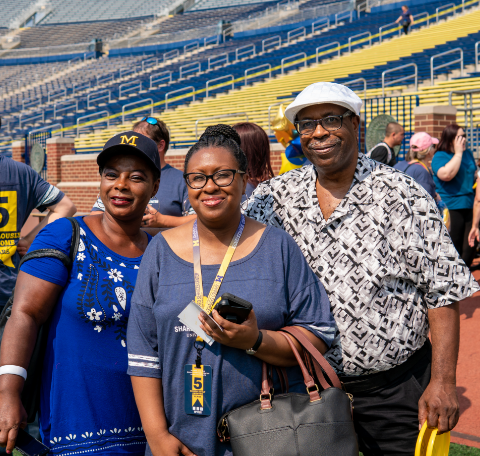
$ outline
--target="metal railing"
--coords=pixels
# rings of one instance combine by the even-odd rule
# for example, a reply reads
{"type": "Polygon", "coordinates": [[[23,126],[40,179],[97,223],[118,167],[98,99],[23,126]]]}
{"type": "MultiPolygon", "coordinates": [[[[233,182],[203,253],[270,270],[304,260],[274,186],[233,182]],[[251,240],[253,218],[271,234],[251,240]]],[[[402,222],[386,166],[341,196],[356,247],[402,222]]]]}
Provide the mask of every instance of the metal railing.
{"type": "Polygon", "coordinates": [[[235,54],[235,60],[238,60],[237,61],[241,58],[250,54],[250,52],[252,57],[256,56],[256,48],[255,44],[251,44],[243,46],[242,46],[236,49],[235,54]]]}
{"type": "Polygon", "coordinates": [[[79,99],[75,98],[71,100],[65,100],[54,104],[53,111],[53,118],[56,119],[58,114],[58,113],[66,111],[75,108],[75,111],[78,111],[78,100],[79,99]]]}
{"type": "MultiPolygon", "coordinates": [[[[271,78],[271,64],[267,64],[264,64],[253,67],[245,70],[244,75],[245,85],[246,87],[248,79],[247,77],[248,73],[254,71],[252,70],[257,70],[261,68],[268,68],[269,70],[269,78],[271,78]]],[[[253,77],[257,77],[254,75],[250,76],[253,77]]]]}
{"type": "Polygon", "coordinates": [[[430,16],[428,12],[423,12],[412,16],[414,20],[414,25],[417,21],[417,19],[419,19],[424,16],[426,17],[426,25],[429,26],[430,16]]]}
{"type": "Polygon", "coordinates": [[[168,84],[171,84],[172,80],[172,72],[170,71],[166,71],[153,75],[150,76],[150,90],[153,90],[155,84],[157,84],[161,81],[168,80],[168,84]]]}
{"type": "Polygon", "coordinates": [[[218,54],[214,56],[208,58],[208,70],[215,68],[215,65],[220,65],[225,64],[226,66],[229,62],[229,57],[228,53],[221,53],[223,54],[218,54]]]}
{"type": "Polygon", "coordinates": [[[231,25],[225,28],[222,33],[223,42],[226,42],[226,37],[234,33],[234,27],[235,26],[231,25]]]}
{"type": "Polygon", "coordinates": [[[449,104],[452,105],[452,95],[463,95],[464,98],[463,103],[463,108],[457,106],[457,111],[460,111],[464,113],[464,123],[466,130],[466,134],[469,146],[475,154],[475,158],[479,158],[480,154],[480,130],[479,125],[475,129],[475,124],[473,114],[474,111],[480,110],[480,105],[474,106],[473,103],[473,94],[480,94],[480,89],[471,89],[473,90],[455,91],[451,91],[449,94],[449,104]]]}
{"type": "Polygon", "coordinates": [[[125,76],[126,75],[133,74],[137,74],[137,69],[136,67],[132,67],[130,68],[121,68],[119,71],[119,77],[121,78],[125,76]]]}
{"type": "Polygon", "coordinates": [[[178,49],[175,49],[173,50],[163,54],[164,61],[172,59],[177,57],[181,54],[180,53],[178,49]]]}
{"type": "Polygon", "coordinates": [[[269,134],[273,134],[273,130],[271,128],[271,108],[277,106],[287,103],[289,103],[295,99],[295,98],[291,97],[293,98],[287,98],[282,101],[271,104],[268,108],[268,124],[269,134]]]}
{"type": "Polygon", "coordinates": [[[230,74],[213,79],[209,80],[206,83],[206,96],[208,99],[211,82],[212,83],[220,80],[224,80],[228,78],[230,82],[222,84],[217,84],[223,87],[231,84],[231,88],[234,89],[234,76],[230,74]]]}
{"type": "Polygon", "coordinates": [[[367,82],[365,78],[358,78],[356,79],[347,81],[342,83],[343,85],[348,86],[359,83],[359,82],[363,82],[363,86],[364,98],[365,100],[367,97],[367,82]]]}
{"type": "Polygon", "coordinates": [[[49,91],[47,95],[47,99],[49,104],[50,104],[51,100],[61,97],[66,97],[67,93],[67,88],[62,88],[64,89],[59,89],[51,92],[49,91]]]}
{"type": "Polygon", "coordinates": [[[336,41],[316,48],[316,64],[320,63],[319,62],[319,51],[320,49],[324,49],[330,47],[334,45],[337,45],[337,47],[329,51],[325,51],[324,54],[328,54],[332,52],[338,52],[338,56],[340,56],[340,42],[336,41]]]}
{"type": "Polygon", "coordinates": [[[111,101],[111,92],[112,91],[104,89],[106,90],[97,91],[87,95],[87,109],[93,109],[94,107],[95,106],[91,106],[91,102],[100,100],[107,99],[109,104],[111,101]]]}
{"type": "Polygon", "coordinates": [[[80,63],[84,60],[80,57],[79,56],[75,57],[67,61],[68,66],[72,65],[71,64],[76,62],[80,63]]]}
{"type": "Polygon", "coordinates": [[[326,27],[329,28],[330,28],[330,21],[328,17],[324,17],[319,20],[314,22],[311,24],[312,28],[312,34],[315,33],[323,28],[325,28],[321,26],[324,25],[326,22],[326,27]]]}
{"type": "Polygon", "coordinates": [[[391,22],[393,23],[386,24],[380,27],[379,30],[379,42],[382,43],[384,31],[385,28],[392,27],[397,27],[395,28],[386,33],[393,33],[397,31],[398,29],[398,34],[400,37],[401,33],[401,28],[398,24],[397,22],[391,22]]]}
{"type": "Polygon", "coordinates": [[[382,72],[382,97],[385,97],[385,87],[400,82],[410,79],[414,78],[415,82],[415,91],[418,87],[418,66],[414,63],[411,63],[394,68],[382,72]],[[392,73],[406,68],[408,67],[414,67],[415,70],[413,75],[408,76],[396,79],[385,84],[385,74],[392,73]]]}
{"type": "Polygon", "coordinates": [[[241,112],[239,113],[227,114],[223,115],[213,116],[201,118],[197,119],[195,123],[195,140],[199,139],[198,138],[198,125],[200,121],[229,118],[243,116],[247,117],[246,118],[247,123],[249,119],[247,112],[241,112]]]}
{"type": "Polygon", "coordinates": [[[449,8],[453,8],[453,14],[456,15],[456,8],[455,10],[456,5],[453,3],[448,3],[450,4],[443,5],[437,8],[436,9],[436,21],[438,24],[439,20],[439,16],[444,14],[448,14],[450,12],[446,9],[449,8]],[[440,10],[445,10],[443,9],[447,10],[440,14],[439,15],[440,10]]]}
{"type": "Polygon", "coordinates": [[[480,41],[479,41],[475,43],[475,71],[478,72],[480,68],[479,61],[479,54],[480,56],[479,49],[480,41]]]}
{"type": "Polygon", "coordinates": [[[30,99],[31,98],[29,98],[22,101],[22,110],[24,110],[29,107],[31,107],[42,103],[42,101],[41,97],[38,97],[30,99]]]}
{"type": "Polygon", "coordinates": [[[298,39],[301,37],[305,38],[306,36],[306,29],[305,27],[301,27],[296,29],[295,29],[288,32],[287,35],[287,44],[290,44],[291,39],[298,39]]]}
{"type": "Polygon", "coordinates": [[[276,35],[262,40],[262,52],[265,52],[266,47],[268,46],[270,47],[281,46],[282,42],[280,35],[276,35]]]}
{"type": "MultiPolygon", "coordinates": [[[[48,130],[53,130],[53,129],[58,127],[61,130],[63,129],[63,125],[60,123],[57,123],[53,124],[36,129],[29,131],[28,135],[29,137],[33,134],[43,131],[48,130]]],[[[58,132],[53,133],[53,131],[51,132],[52,136],[58,135],[62,137],[63,137],[63,131],[57,131],[58,132]]]]}
{"type": "Polygon", "coordinates": [[[169,92],[165,94],[165,109],[168,109],[168,102],[169,96],[171,96],[173,94],[182,92],[188,89],[191,89],[191,95],[185,94],[185,97],[188,98],[191,96],[193,97],[193,100],[191,101],[195,101],[195,87],[191,86],[189,86],[169,92]]]}
{"type": "Polygon", "coordinates": [[[191,43],[184,46],[184,53],[191,52],[195,50],[199,49],[199,42],[194,42],[196,43],[191,43]]]}
{"type": "Polygon", "coordinates": [[[303,62],[297,62],[293,61],[290,65],[290,66],[303,63],[305,68],[307,65],[307,57],[305,52],[301,52],[284,58],[281,61],[281,72],[282,76],[284,74],[285,62],[290,60],[294,60],[300,57],[301,57],[305,58],[303,62]]]}
{"type": "Polygon", "coordinates": [[[74,82],[72,85],[72,95],[75,95],[76,92],[82,90],[84,90],[91,87],[91,85],[90,81],[86,82],[78,82],[80,83],[74,82]]]}
{"type": "MultiPolygon", "coordinates": [[[[372,36],[370,32],[368,31],[367,31],[349,37],[348,40],[348,49],[349,53],[351,52],[352,44],[353,39],[358,38],[362,36],[368,36],[369,45],[371,46],[372,42],[372,36]]],[[[359,42],[355,44],[365,44],[366,39],[365,41],[364,39],[362,43],[359,42]]]]}
{"type": "Polygon", "coordinates": [[[22,124],[33,121],[34,120],[41,119],[43,123],[44,121],[45,123],[45,111],[43,110],[38,114],[27,114],[23,113],[18,116],[19,120],[19,128],[22,128],[22,124]]]}
{"type": "Polygon", "coordinates": [[[141,112],[145,110],[141,108],[145,108],[146,109],[149,105],[150,112],[150,116],[153,116],[154,107],[154,103],[153,99],[149,98],[145,98],[147,99],[138,100],[134,102],[128,103],[122,106],[122,125],[125,121],[125,116],[127,115],[136,114],[137,112],[141,112]],[[135,112],[125,114],[126,109],[127,107],[146,102],[149,101],[150,103],[137,109],[135,112]]]}
{"type": "Polygon", "coordinates": [[[146,68],[157,66],[159,63],[159,59],[154,57],[146,60],[144,60],[142,62],[142,71],[145,71],[146,68]]]}
{"type": "Polygon", "coordinates": [[[106,111],[100,111],[98,112],[92,113],[84,116],[78,117],[77,120],[76,124],[77,136],[78,136],[81,129],[97,123],[105,123],[107,124],[107,128],[109,128],[110,124],[110,122],[108,118],[110,112],[106,111]],[[102,117],[96,121],[92,121],[87,124],[89,125],[80,126],[81,122],[79,121],[83,120],[81,121],[95,116],[103,116],[107,117],[106,119],[102,117]]]}
{"type": "Polygon", "coordinates": [[[134,91],[140,91],[142,88],[142,81],[140,81],[134,80],[136,81],[131,81],[120,85],[119,88],[119,99],[127,93],[134,91]]]}
{"type": "Polygon", "coordinates": [[[343,19],[349,18],[349,22],[351,23],[353,19],[353,10],[349,10],[351,11],[345,11],[335,14],[335,25],[337,26],[340,20],[341,21],[343,19]]]}
{"type": "Polygon", "coordinates": [[[193,62],[179,67],[179,77],[180,79],[184,77],[184,75],[189,73],[200,72],[201,70],[201,63],[197,61],[198,62],[193,62]]]}
{"type": "Polygon", "coordinates": [[[456,48],[451,50],[440,53],[435,55],[430,58],[430,64],[431,84],[434,85],[434,70],[446,67],[456,63],[461,63],[461,76],[463,76],[464,63],[463,52],[463,48],[456,48]],[[443,56],[451,54],[456,52],[460,52],[460,58],[446,63],[441,64],[435,67],[434,64],[434,59],[443,56]]]}
{"type": "Polygon", "coordinates": [[[115,78],[113,73],[110,73],[110,74],[98,76],[96,76],[96,84],[97,86],[106,82],[114,81],[115,78]]]}
{"type": "Polygon", "coordinates": [[[216,36],[209,37],[205,37],[203,42],[204,47],[205,47],[210,44],[213,44],[218,45],[220,41],[220,35],[214,35],[216,36]]]}

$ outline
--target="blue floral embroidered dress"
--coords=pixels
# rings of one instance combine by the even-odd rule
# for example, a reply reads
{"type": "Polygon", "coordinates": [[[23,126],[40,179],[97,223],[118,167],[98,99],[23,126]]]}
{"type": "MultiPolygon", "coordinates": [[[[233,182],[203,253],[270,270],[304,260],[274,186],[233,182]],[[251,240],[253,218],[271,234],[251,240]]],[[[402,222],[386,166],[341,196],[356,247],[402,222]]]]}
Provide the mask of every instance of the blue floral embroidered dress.
{"type": "MultiPolygon", "coordinates": [[[[110,250],[97,239],[81,218],[77,218],[81,228],[80,242],[77,256],[70,274],[59,260],[43,258],[30,260],[23,265],[21,270],[34,276],[64,286],[49,323],[49,333],[42,378],[40,413],[40,429],[43,442],[50,447],[53,454],[64,456],[86,454],[111,455],[144,455],[146,441],[134,399],[130,378],[126,374],[127,366],[126,330],[130,308],[130,302],[142,257],[134,258],[123,257],[110,250]]],[[[42,229],[29,250],[44,248],[56,248],[69,254],[72,232],[71,223],[66,219],[61,219],[42,229]]]]}

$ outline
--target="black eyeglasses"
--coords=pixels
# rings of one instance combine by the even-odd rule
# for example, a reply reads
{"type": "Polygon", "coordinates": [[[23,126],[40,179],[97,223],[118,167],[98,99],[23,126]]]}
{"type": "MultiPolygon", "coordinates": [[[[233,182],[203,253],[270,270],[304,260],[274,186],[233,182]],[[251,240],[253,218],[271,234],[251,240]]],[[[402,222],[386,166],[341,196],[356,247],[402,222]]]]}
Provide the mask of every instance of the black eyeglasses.
{"type": "Polygon", "coordinates": [[[158,120],[152,117],[145,116],[145,117],[141,119],[141,121],[145,121],[152,125],[156,125],[159,126],[158,124],[158,120]]]}
{"type": "Polygon", "coordinates": [[[226,187],[230,185],[233,181],[236,173],[241,174],[245,174],[244,171],[229,169],[225,169],[216,172],[211,175],[206,175],[202,173],[192,173],[184,174],[184,178],[188,186],[194,189],[202,189],[207,183],[210,178],[217,186],[222,187],[226,187]]]}
{"type": "Polygon", "coordinates": [[[313,134],[319,124],[326,130],[330,132],[335,131],[339,129],[343,126],[343,119],[354,114],[350,111],[346,111],[343,115],[332,115],[318,120],[310,119],[295,122],[295,126],[299,134],[305,136],[313,134]]]}

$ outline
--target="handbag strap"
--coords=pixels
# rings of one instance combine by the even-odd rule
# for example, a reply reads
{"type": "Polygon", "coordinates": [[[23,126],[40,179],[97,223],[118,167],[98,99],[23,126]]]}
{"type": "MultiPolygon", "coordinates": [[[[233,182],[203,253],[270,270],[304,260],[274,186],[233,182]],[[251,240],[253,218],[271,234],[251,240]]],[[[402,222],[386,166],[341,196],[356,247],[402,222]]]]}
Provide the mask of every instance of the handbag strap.
{"type": "Polygon", "coordinates": [[[300,329],[294,326],[281,328],[281,331],[287,332],[295,338],[309,354],[313,357],[315,369],[319,380],[323,388],[326,389],[330,386],[326,381],[327,386],[324,385],[324,377],[323,372],[326,374],[333,386],[342,389],[341,383],[337,375],[331,366],[300,329]]]}

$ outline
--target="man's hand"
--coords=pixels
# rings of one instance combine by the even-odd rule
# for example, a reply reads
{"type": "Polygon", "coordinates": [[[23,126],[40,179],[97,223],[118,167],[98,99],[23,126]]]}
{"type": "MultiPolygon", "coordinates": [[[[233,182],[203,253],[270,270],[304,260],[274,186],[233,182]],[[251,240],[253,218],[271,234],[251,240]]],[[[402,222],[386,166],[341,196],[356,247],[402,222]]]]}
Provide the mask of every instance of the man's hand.
{"type": "Polygon", "coordinates": [[[418,414],[419,422],[419,430],[427,419],[427,426],[433,428],[438,427],[438,435],[452,430],[456,425],[459,418],[459,404],[456,389],[456,385],[451,383],[443,383],[436,381],[431,381],[419,401],[419,410],[418,414]]]}
{"type": "Polygon", "coordinates": [[[165,222],[164,217],[160,212],[155,209],[149,204],[146,209],[146,213],[142,220],[142,227],[159,228],[164,228],[168,227],[165,222]]]}
{"type": "Polygon", "coordinates": [[[21,402],[19,394],[2,392],[0,394],[0,447],[6,447],[7,454],[13,451],[19,428],[25,428],[27,424],[27,414],[21,402]]]}

